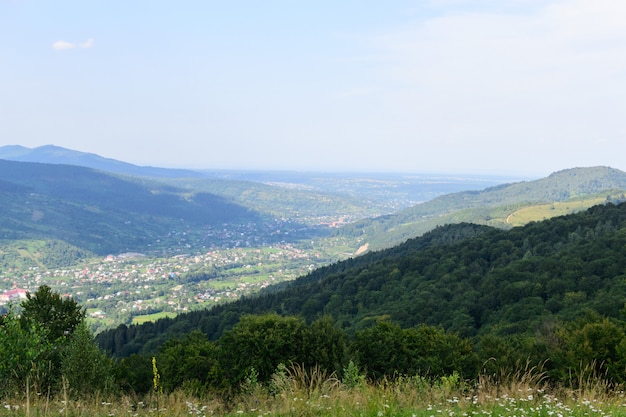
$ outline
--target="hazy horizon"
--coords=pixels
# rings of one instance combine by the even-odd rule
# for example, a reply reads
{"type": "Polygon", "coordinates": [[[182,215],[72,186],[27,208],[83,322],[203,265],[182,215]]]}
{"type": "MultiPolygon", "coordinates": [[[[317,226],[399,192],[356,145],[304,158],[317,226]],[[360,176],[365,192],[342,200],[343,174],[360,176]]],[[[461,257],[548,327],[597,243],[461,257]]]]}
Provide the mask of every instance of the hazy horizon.
{"type": "Polygon", "coordinates": [[[567,168],[605,165],[626,171],[626,122],[623,116],[626,103],[626,3],[618,0],[429,0],[417,3],[405,0],[388,3],[364,1],[293,3],[283,1],[226,3],[192,1],[181,4],[163,1],[107,2],[0,0],[0,125],[0,145],[19,144],[30,148],[51,144],[139,165],[194,169],[340,172],[447,173],[539,177],[567,168]]]}
{"type": "MultiPolygon", "coordinates": [[[[32,150],[40,148],[53,147],[79,152],[119,162],[131,164],[140,167],[190,170],[208,174],[238,175],[255,174],[281,175],[286,174],[290,176],[302,176],[307,178],[311,175],[334,176],[344,176],[349,177],[357,175],[371,175],[383,177],[387,176],[395,178],[399,177],[414,178],[424,177],[433,180],[439,177],[447,181],[454,180],[464,181],[473,179],[477,180],[494,181],[498,180],[511,181],[531,180],[540,178],[538,176],[510,173],[496,173],[444,171],[421,171],[367,170],[324,170],[288,168],[283,169],[277,168],[202,168],[173,166],[149,164],[135,164],[131,162],[110,157],[92,152],[85,152],[52,144],[30,147],[18,144],[0,145],[0,148],[16,146],[32,150]]],[[[8,160],[24,161],[28,160],[13,156],[8,160]]]]}

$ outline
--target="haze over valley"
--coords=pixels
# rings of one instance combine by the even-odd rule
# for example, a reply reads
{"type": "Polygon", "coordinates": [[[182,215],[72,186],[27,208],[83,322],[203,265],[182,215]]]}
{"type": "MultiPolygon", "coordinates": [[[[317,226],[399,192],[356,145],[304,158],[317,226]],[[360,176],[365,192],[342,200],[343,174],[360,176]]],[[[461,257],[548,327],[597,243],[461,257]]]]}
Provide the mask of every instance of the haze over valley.
{"type": "Polygon", "coordinates": [[[626,186],[626,173],[610,168],[583,168],[561,171],[544,179],[517,181],[506,177],[412,174],[287,172],[283,171],[185,171],[139,166],[54,146],[31,149],[11,146],[0,148],[4,199],[2,222],[1,284],[6,294],[17,289],[32,291],[44,284],[73,297],[86,307],[93,330],[156,319],[231,301],[273,285],[300,277],[324,265],[398,244],[445,224],[466,221],[506,228],[580,210],[595,204],[621,200],[626,186]]]}
{"type": "Polygon", "coordinates": [[[86,306],[95,330],[133,321],[157,318],[232,300],[272,284],[301,276],[322,265],[366,252],[369,245],[367,237],[341,236],[341,228],[357,220],[390,214],[450,192],[487,187],[502,183],[506,178],[404,174],[213,171],[185,171],[139,166],[54,146],[31,149],[17,146],[0,147],[0,166],[4,185],[1,191],[6,198],[1,226],[3,246],[0,261],[3,291],[16,287],[31,291],[44,284],[74,297],[86,306]]]}

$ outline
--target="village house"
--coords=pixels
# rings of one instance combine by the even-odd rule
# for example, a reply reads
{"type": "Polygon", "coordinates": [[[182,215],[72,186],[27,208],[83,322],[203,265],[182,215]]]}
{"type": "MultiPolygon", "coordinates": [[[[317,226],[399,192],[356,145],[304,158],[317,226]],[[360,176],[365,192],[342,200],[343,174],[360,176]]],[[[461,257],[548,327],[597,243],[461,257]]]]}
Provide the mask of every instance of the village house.
{"type": "Polygon", "coordinates": [[[27,290],[19,288],[13,288],[13,289],[0,293],[0,304],[6,304],[13,301],[21,300],[26,298],[27,290]]]}

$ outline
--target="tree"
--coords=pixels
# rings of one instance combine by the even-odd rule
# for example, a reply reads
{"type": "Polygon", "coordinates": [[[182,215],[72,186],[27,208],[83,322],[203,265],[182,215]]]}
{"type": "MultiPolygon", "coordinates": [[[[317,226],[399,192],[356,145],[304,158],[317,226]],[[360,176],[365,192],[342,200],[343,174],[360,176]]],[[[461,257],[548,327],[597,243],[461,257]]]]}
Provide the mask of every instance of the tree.
{"type": "Polygon", "coordinates": [[[303,355],[306,327],[304,320],[294,317],[282,317],[276,314],[267,314],[259,316],[243,316],[238,324],[224,334],[218,342],[221,352],[221,358],[220,362],[232,387],[238,387],[251,372],[257,372],[259,382],[267,382],[279,364],[304,363],[304,355],[303,355]]]}
{"type": "Polygon", "coordinates": [[[122,359],[114,369],[116,382],[124,392],[135,394],[146,394],[153,389],[153,370],[151,362],[151,356],[147,355],[132,354],[128,357],[122,359]]]}
{"type": "Polygon", "coordinates": [[[393,377],[396,374],[415,374],[414,370],[409,369],[408,358],[404,343],[404,333],[400,326],[385,320],[381,320],[374,326],[361,331],[357,332],[352,348],[356,356],[359,367],[367,372],[368,376],[376,380],[380,380],[385,376],[393,377]]]}
{"type": "Polygon", "coordinates": [[[75,329],[61,353],[61,373],[66,380],[71,391],[77,394],[84,394],[96,392],[103,392],[111,388],[113,384],[113,363],[106,355],[96,344],[92,334],[85,323],[81,323],[75,329]]]}
{"type": "Polygon", "coordinates": [[[40,357],[37,365],[40,366],[45,363],[47,371],[41,383],[50,388],[57,387],[62,379],[62,358],[61,353],[65,348],[76,328],[84,321],[85,313],[75,300],[68,298],[62,298],[59,294],[52,291],[50,287],[43,285],[33,294],[27,292],[27,299],[22,302],[22,313],[20,319],[21,326],[24,330],[40,328],[45,329],[45,341],[51,348],[46,351],[44,356],[40,357]]]}
{"type": "Polygon", "coordinates": [[[424,325],[413,328],[403,329],[398,325],[389,321],[381,320],[376,325],[356,333],[353,348],[360,367],[365,369],[370,377],[379,380],[385,377],[393,377],[401,375],[428,375],[434,377],[450,375],[455,371],[464,376],[473,374],[475,366],[475,357],[469,340],[460,338],[455,333],[448,333],[440,328],[424,325]]]}
{"type": "Polygon", "coordinates": [[[42,364],[50,348],[48,344],[45,330],[39,325],[21,327],[18,317],[10,306],[8,313],[1,317],[0,324],[0,382],[0,397],[7,395],[20,395],[24,393],[26,384],[39,385],[39,380],[46,367],[42,364]]]}
{"type": "Polygon", "coordinates": [[[46,329],[48,341],[54,343],[61,338],[68,338],[80,323],[82,323],[85,317],[85,312],[76,301],[70,298],[63,298],[57,293],[52,291],[50,287],[43,285],[33,294],[27,292],[27,299],[22,302],[22,308],[21,321],[24,328],[30,323],[38,323],[46,329]]]}
{"type": "Polygon", "coordinates": [[[334,372],[340,376],[348,362],[348,343],[346,334],[336,325],[330,316],[325,316],[313,322],[306,330],[305,335],[305,345],[304,349],[305,363],[309,366],[318,366],[329,373],[334,372]]]}
{"type": "Polygon", "coordinates": [[[624,323],[610,320],[592,313],[574,322],[563,325],[557,331],[560,341],[561,350],[554,352],[555,360],[560,367],[556,370],[562,373],[561,378],[565,380],[569,375],[590,372],[592,376],[602,375],[611,382],[624,383],[624,367],[626,363],[626,339],[624,329],[624,323]]]}
{"type": "Polygon", "coordinates": [[[222,380],[222,373],[218,361],[218,347],[206,337],[202,332],[195,330],[182,339],[171,339],[162,346],[159,356],[160,369],[164,388],[172,392],[175,388],[184,387],[192,393],[200,392],[211,386],[218,387],[222,380]]]}

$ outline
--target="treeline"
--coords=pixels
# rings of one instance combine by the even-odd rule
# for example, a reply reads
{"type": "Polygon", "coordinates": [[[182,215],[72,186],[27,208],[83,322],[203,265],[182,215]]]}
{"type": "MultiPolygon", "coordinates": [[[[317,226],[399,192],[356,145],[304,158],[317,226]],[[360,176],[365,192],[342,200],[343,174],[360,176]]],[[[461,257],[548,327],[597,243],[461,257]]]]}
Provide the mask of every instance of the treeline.
{"type": "Polygon", "coordinates": [[[476,370],[477,359],[468,341],[437,328],[422,326],[411,329],[403,329],[389,322],[382,321],[350,338],[328,317],[321,318],[308,325],[302,318],[268,314],[259,316],[246,315],[217,341],[210,341],[202,332],[194,331],[181,338],[171,339],[163,345],[155,355],[133,355],[120,361],[120,374],[126,377],[119,381],[122,388],[136,392],[148,392],[151,388],[151,361],[155,356],[164,390],[172,391],[181,388],[195,393],[211,391],[226,394],[237,392],[248,380],[267,384],[280,369],[296,364],[306,369],[316,368],[327,375],[335,375],[341,379],[360,377],[378,381],[385,377],[392,378],[402,375],[418,375],[434,377],[456,373],[472,377],[476,370]]]}
{"type": "Polygon", "coordinates": [[[480,338],[478,343],[438,327],[423,324],[406,328],[383,318],[352,334],[345,332],[327,315],[307,324],[303,318],[276,314],[246,315],[214,342],[198,330],[168,341],[152,354],[135,354],[117,361],[111,359],[95,345],[93,337],[84,323],[84,312],[72,299],[64,299],[44,286],[22,303],[22,313],[18,318],[13,309],[0,320],[0,398],[17,398],[27,392],[45,392],[49,395],[91,396],[98,393],[119,394],[146,394],[157,390],[167,392],[182,390],[191,395],[217,395],[227,399],[250,386],[262,384],[271,392],[273,384],[290,369],[316,369],[319,374],[333,376],[349,387],[367,381],[380,383],[410,376],[437,382],[448,375],[466,381],[477,381],[480,375],[501,376],[532,368],[545,373],[551,382],[575,386],[580,381],[599,376],[617,384],[625,383],[626,351],[626,323],[590,313],[570,323],[552,323],[537,335],[498,336],[491,334],[480,338]]]}
{"type": "Polygon", "coordinates": [[[163,388],[168,391],[182,389],[194,394],[211,392],[226,395],[237,392],[251,382],[270,385],[283,368],[296,365],[306,369],[317,369],[326,375],[334,375],[348,385],[358,380],[376,383],[417,376],[434,381],[452,375],[467,381],[478,381],[478,376],[487,375],[497,378],[533,369],[538,373],[543,373],[550,383],[573,387],[591,377],[604,379],[611,383],[620,384],[625,383],[626,351],[625,323],[590,314],[571,323],[551,323],[550,331],[534,337],[521,335],[511,336],[488,335],[480,338],[478,344],[440,328],[426,325],[404,328],[387,320],[380,320],[369,327],[348,336],[328,315],[307,325],[302,318],[268,314],[259,316],[247,315],[215,341],[210,341],[202,332],[195,330],[183,337],[169,340],[154,354],[135,354],[121,360],[117,372],[120,389],[144,394],[151,390],[151,362],[156,359],[163,388]]]}

